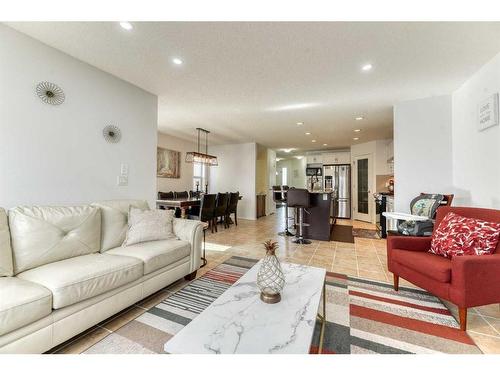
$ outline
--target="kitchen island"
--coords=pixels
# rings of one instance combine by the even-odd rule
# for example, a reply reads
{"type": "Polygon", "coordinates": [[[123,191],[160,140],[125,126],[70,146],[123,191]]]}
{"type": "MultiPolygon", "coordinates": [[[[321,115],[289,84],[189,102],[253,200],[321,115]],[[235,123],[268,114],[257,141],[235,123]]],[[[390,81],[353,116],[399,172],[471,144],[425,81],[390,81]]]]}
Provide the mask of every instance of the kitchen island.
{"type": "Polygon", "coordinates": [[[305,212],[304,217],[304,222],[310,225],[309,226],[305,226],[303,230],[304,238],[318,240],[329,241],[332,227],[332,223],[331,218],[332,212],[332,191],[317,191],[311,192],[310,190],[310,208],[305,209],[310,213],[305,212]]]}

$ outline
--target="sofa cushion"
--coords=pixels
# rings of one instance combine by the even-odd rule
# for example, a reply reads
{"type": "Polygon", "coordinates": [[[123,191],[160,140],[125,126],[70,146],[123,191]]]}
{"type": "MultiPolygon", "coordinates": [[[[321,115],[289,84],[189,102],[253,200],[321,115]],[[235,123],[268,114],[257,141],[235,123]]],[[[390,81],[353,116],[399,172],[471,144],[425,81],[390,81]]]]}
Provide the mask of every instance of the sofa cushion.
{"type": "Polygon", "coordinates": [[[47,207],[35,206],[31,207],[23,206],[9,210],[9,222],[12,244],[15,274],[43,265],[77,256],[98,252],[100,247],[100,238],[101,220],[99,208],[87,206],[47,207]]]}
{"type": "Polygon", "coordinates": [[[500,223],[494,222],[490,222],[474,218],[462,216],[452,212],[449,212],[440,223],[438,227],[433,233],[430,252],[439,255],[449,258],[462,255],[489,255],[495,252],[500,236],[500,223]]]}
{"type": "Polygon", "coordinates": [[[405,266],[439,282],[446,283],[451,283],[451,260],[427,252],[393,249],[391,253],[391,260],[405,266]]]}
{"type": "Polygon", "coordinates": [[[49,264],[21,273],[16,277],[43,285],[53,293],[53,308],[58,309],[101,294],[136,280],[143,276],[143,263],[135,258],[97,253],[76,257],[49,264]]]}
{"type": "Polygon", "coordinates": [[[173,226],[174,210],[143,210],[131,207],[129,212],[128,223],[128,230],[126,234],[126,238],[122,246],[128,246],[139,243],[162,240],[175,239],[176,237],[173,232],[173,226]]]}
{"type": "Polygon", "coordinates": [[[2,277],[0,280],[0,336],[31,323],[48,315],[52,312],[52,295],[50,291],[44,287],[31,282],[13,277],[2,277]]]}
{"type": "Polygon", "coordinates": [[[133,257],[141,260],[144,264],[144,275],[151,273],[159,269],[167,266],[190,255],[191,249],[190,243],[186,241],[173,239],[169,240],[155,241],[141,243],[125,247],[118,247],[105,252],[108,254],[133,257]]]}
{"type": "Polygon", "coordinates": [[[128,229],[128,216],[130,207],[133,207],[143,209],[150,209],[146,201],[138,200],[112,200],[112,201],[93,202],[92,206],[99,207],[101,210],[102,228],[101,239],[101,247],[100,251],[103,252],[116,247],[121,246],[125,239],[126,233],[128,229]]]}
{"type": "Polygon", "coordinates": [[[7,215],[4,209],[0,207],[0,277],[5,276],[13,276],[13,266],[12,253],[9,229],[7,215]]]}

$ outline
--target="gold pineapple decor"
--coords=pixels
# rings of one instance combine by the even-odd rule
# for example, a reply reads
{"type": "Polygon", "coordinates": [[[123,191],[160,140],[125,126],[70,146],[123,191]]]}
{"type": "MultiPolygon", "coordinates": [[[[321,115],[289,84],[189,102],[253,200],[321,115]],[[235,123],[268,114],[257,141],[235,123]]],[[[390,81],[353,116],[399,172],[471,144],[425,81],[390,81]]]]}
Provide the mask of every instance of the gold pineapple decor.
{"type": "Polygon", "coordinates": [[[280,264],[279,260],[276,255],[276,251],[279,247],[277,242],[273,242],[272,240],[269,240],[263,243],[266,251],[266,255],[262,261],[257,276],[257,284],[261,292],[260,299],[266,303],[278,303],[281,299],[281,293],[284,287],[285,281],[285,277],[280,264]]]}

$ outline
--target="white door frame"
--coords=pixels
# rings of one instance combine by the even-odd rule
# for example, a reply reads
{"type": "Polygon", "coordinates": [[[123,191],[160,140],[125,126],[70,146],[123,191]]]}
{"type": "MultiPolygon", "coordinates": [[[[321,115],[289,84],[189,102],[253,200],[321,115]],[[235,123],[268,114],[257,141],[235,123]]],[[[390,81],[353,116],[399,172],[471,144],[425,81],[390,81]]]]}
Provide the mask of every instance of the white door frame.
{"type": "Polygon", "coordinates": [[[370,154],[358,155],[353,157],[352,165],[353,164],[351,181],[352,179],[352,201],[353,219],[373,223],[374,211],[374,206],[372,203],[371,195],[374,194],[372,190],[374,185],[374,177],[373,173],[374,167],[373,163],[374,157],[373,153],[368,153],[370,154]],[[358,204],[358,193],[357,188],[358,180],[358,175],[357,164],[359,159],[368,159],[368,214],[361,213],[357,212],[358,204]]]}

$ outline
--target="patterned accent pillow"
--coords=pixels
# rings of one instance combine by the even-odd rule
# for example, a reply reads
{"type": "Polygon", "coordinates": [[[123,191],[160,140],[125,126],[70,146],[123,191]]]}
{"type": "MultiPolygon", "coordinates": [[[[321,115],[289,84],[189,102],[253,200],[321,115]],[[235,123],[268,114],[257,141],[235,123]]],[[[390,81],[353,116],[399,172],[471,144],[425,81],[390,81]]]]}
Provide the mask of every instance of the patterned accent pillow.
{"type": "Polygon", "coordinates": [[[123,247],[138,243],[150,241],[173,239],[176,237],[173,231],[174,210],[142,210],[134,207],[130,207],[128,222],[128,229],[125,240],[122,245],[123,247]]]}
{"type": "Polygon", "coordinates": [[[500,234],[500,223],[489,222],[473,218],[463,217],[450,211],[441,222],[436,230],[434,231],[429,252],[449,258],[454,256],[469,255],[488,255],[494,252],[499,240],[500,234]]]}

